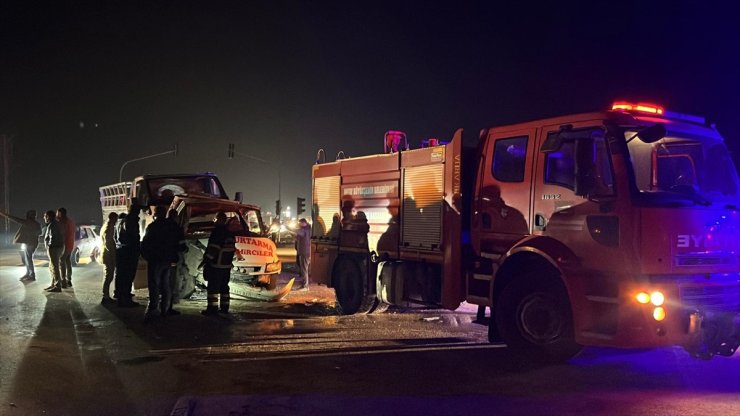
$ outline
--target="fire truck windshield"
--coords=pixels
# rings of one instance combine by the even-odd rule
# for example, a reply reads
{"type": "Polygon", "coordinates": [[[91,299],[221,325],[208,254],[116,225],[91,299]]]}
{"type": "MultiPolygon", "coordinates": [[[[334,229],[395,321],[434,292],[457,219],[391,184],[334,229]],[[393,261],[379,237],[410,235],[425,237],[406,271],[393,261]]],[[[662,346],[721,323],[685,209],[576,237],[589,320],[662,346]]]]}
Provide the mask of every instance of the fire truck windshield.
{"type": "MultiPolygon", "coordinates": [[[[728,151],[723,142],[717,137],[707,137],[690,135],[668,130],[666,137],[654,143],[644,143],[638,139],[629,141],[628,146],[635,174],[636,185],[641,194],[668,195],[688,200],[701,205],[708,205],[714,202],[736,202],[738,195],[738,177],[728,151]]],[[[633,138],[637,131],[628,129],[625,133],[625,139],[633,138]]]]}

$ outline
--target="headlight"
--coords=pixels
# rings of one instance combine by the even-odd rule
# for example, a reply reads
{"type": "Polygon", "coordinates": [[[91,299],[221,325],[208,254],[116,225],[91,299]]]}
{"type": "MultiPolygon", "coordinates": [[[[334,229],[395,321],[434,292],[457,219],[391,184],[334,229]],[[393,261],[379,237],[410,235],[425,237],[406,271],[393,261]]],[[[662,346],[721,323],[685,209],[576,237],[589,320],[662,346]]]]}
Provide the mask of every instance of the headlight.
{"type": "Polygon", "coordinates": [[[24,251],[25,251],[27,247],[25,243],[23,243],[20,245],[20,249],[24,251]]]}
{"type": "Polygon", "coordinates": [[[638,303],[643,304],[647,304],[649,301],[650,303],[650,296],[648,293],[644,292],[639,292],[635,297],[638,303]]]}
{"type": "Polygon", "coordinates": [[[660,292],[658,291],[654,291],[656,292],[651,293],[650,298],[651,303],[656,306],[660,306],[664,304],[665,299],[664,295],[660,292]]]}
{"type": "Polygon", "coordinates": [[[266,265],[265,272],[270,273],[281,270],[281,263],[280,261],[276,261],[278,262],[268,264],[266,265]]]}

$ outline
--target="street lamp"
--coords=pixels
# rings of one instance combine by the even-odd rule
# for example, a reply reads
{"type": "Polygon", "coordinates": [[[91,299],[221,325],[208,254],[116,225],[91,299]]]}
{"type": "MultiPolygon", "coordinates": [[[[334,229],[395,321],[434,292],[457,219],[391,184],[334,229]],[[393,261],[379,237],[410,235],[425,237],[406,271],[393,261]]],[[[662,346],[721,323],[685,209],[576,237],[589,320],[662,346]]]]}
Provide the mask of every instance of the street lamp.
{"type": "MultiPolygon", "coordinates": [[[[235,151],[235,143],[229,143],[228,147],[228,151],[227,155],[229,159],[233,159],[235,155],[238,156],[265,163],[269,165],[275,166],[277,165],[273,162],[257,157],[247,154],[235,151]]],[[[278,181],[278,196],[277,205],[278,207],[277,212],[277,216],[278,222],[280,222],[281,216],[279,205],[281,198],[281,171],[279,167],[277,167],[278,181]]]]}
{"type": "Polygon", "coordinates": [[[178,150],[178,145],[179,144],[175,143],[172,150],[167,151],[159,153],[138,158],[129,160],[123,163],[119,171],[119,182],[122,182],[122,171],[126,165],[132,162],[143,160],[155,157],[162,156],[170,154],[177,156],[178,150]]]}

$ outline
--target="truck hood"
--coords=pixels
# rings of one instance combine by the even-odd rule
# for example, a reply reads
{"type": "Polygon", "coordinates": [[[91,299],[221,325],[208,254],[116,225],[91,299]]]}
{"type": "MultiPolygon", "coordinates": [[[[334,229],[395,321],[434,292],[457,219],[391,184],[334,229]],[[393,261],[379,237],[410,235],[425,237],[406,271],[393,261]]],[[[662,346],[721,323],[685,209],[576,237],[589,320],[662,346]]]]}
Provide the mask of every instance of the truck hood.
{"type": "Polygon", "coordinates": [[[713,206],[709,207],[696,206],[675,208],[641,208],[641,214],[640,243],[640,247],[643,258],[643,273],[650,274],[677,273],[738,273],[738,256],[740,252],[740,239],[737,234],[740,229],[740,213],[732,207],[713,206]]]}
{"type": "MultiPolygon", "coordinates": [[[[170,207],[186,214],[180,217],[186,222],[183,224],[186,231],[186,237],[199,239],[205,245],[213,227],[213,223],[209,221],[203,222],[195,222],[190,219],[212,215],[220,211],[238,212],[243,216],[246,211],[258,209],[256,206],[228,200],[218,199],[206,196],[176,196],[170,207]]],[[[250,232],[244,228],[230,228],[236,237],[236,251],[233,263],[238,267],[263,267],[267,264],[278,262],[276,245],[268,238],[250,232]]]]}

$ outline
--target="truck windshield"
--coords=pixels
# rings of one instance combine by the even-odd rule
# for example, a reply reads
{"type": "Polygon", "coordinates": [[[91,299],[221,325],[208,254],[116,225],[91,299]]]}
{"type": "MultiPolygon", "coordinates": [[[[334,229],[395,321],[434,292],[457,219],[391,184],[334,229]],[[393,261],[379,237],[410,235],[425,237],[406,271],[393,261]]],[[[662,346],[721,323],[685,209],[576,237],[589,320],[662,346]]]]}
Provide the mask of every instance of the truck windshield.
{"type": "Polygon", "coordinates": [[[709,205],[715,202],[736,202],[738,195],[738,176],[727,149],[722,141],[717,137],[694,136],[683,133],[668,131],[666,137],[655,143],[647,144],[637,138],[630,140],[638,131],[628,129],[625,133],[632,162],[635,172],[635,179],[638,190],[647,195],[676,197],[703,205],[709,205]]]}
{"type": "Polygon", "coordinates": [[[161,198],[166,199],[185,194],[192,195],[205,195],[217,198],[227,198],[218,180],[210,176],[190,176],[186,177],[156,178],[149,178],[149,194],[155,199],[161,198]]]}

